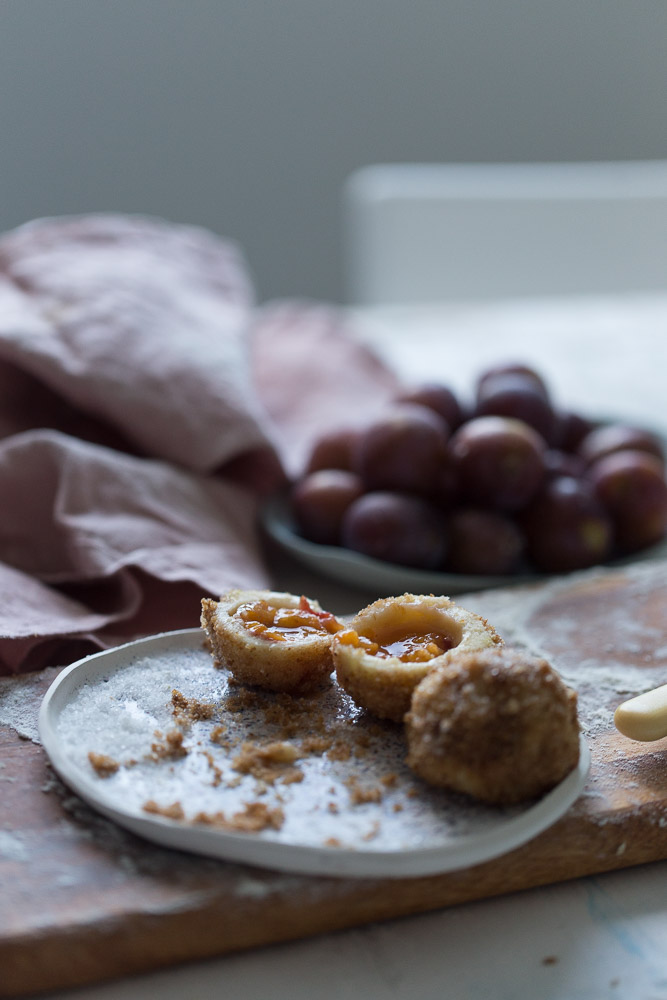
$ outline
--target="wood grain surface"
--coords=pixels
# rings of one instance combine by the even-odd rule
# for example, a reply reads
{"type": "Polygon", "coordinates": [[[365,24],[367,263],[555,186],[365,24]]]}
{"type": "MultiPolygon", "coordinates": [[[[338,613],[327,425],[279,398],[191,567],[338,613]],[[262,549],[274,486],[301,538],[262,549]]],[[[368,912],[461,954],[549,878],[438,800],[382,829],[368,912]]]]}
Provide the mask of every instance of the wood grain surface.
{"type": "Polygon", "coordinates": [[[629,742],[612,727],[615,705],[641,691],[667,682],[667,562],[652,562],[613,571],[584,573],[554,584],[458,597],[459,603],[486,615],[508,642],[524,645],[547,656],[578,692],[581,723],[592,753],[592,770],[583,796],[556,825],[524,846],[499,859],[458,872],[429,878],[356,880],[295,876],[215,861],[152,846],[93,813],[56,778],[36,737],[36,719],[41,698],[57,673],[55,669],[0,683],[0,996],[9,997],[91,983],[174,964],[428,910],[582,876],[667,858],[667,739],[648,744],[629,742]]]}

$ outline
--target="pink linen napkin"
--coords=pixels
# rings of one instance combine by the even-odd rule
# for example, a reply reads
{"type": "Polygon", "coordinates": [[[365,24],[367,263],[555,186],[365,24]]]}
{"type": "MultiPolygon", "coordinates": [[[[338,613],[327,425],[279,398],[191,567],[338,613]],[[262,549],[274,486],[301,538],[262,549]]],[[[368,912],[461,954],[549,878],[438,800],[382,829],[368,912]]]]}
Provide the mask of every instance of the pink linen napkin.
{"type": "Polygon", "coordinates": [[[328,425],[368,418],[397,390],[395,375],[347,336],[338,311],[313,304],[281,303],[256,309],[243,259],[233,246],[203,230],[140,217],[96,215],[36,221],[0,237],[0,526],[0,674],[35,669],[134,637],[198,624],[200,598],[236,586],[269,586],[256,535],[255,520],[258,496],[283,484],[301,465],[313,438],[328,425]]]}
{"type": "Polygon", "coordinates": [[[288,475],[292,478],[301,471],[314,441],[321,433],[333,428],[362,426],[382,409],[398,393],[399,379],[376,355],[349,337],[345,319],[337,308],[315,303],[276,302],[258,311],[253,324],[251,340],[252,362],[259,393],[271,421],[274,441],[288,475]]]}

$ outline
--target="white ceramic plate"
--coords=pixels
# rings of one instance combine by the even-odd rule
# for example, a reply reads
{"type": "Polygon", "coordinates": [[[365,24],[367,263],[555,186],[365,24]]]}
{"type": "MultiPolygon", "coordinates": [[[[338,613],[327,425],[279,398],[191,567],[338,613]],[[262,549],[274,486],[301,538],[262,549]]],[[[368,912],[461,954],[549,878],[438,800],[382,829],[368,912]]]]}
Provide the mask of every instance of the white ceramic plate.
{"type": "Polygon", "coordinates": [[[528,841],[560,818],[582,792],[589,766],[589,751],[582,740],[579,766],[561,784],[537,802],[509,809],[495,809],[422,785],[407,768],[401,727],[368,719],[336,685],[307,701],[254,693],[228,684],[227,671],[215,669],[197,628],[158,635],[86,657],[62,671],[47,693],[40,710],[39,727],[43,744],[58,775],[92,807],[133,832],[155,843],[207,856],[298,873],[344,877],[404,877],[428,875],[463,868],[499,856],[528,841]],[[317,745],[272,780],[238,772],[233,766],[242,743],[278,738],[287,718],[292,746],[317,745]],[[245,810],[249,801],[284,819],[280,826],[246,834],[217,827],[201,820],[221,811],[228,817],[245,810]],[[177,689],[192,705],[212,704],[213,717],[177,724],[171,693],[177,689]],[[186,755],[172,759],[155,752],[167,744],[165,734],[180,727],[186,755]],[[89,750],[117,761],[117,772],[102,778],[88,760],[89,750]],[[184,818],[175,820],[142,808],[149,799],[164,809],[178,802],[184,818]],[[276,724],[275,711],[288,713],[276,724]]]}
{"type": "MultiPolygon", "coordinates": [[[[343,583],[372,590],[379,596],[391,596],[406,592],[426,594],[430,593],[451,595],[536,582],[547,579],[545,574],[519,574],[495,576],[450,573],[420,570],[380,561],[341,547],[321,545],[302,538],[297,532],[286,495],[282,494],[272,497],[263,505],[260,516],[263,528],[272,539],[301,563],[319,573],[343,583]]],[[[667,555],[667,539],[657,545],[627,557],[617,559],[605,565],[617,566],[667,555]]]]}

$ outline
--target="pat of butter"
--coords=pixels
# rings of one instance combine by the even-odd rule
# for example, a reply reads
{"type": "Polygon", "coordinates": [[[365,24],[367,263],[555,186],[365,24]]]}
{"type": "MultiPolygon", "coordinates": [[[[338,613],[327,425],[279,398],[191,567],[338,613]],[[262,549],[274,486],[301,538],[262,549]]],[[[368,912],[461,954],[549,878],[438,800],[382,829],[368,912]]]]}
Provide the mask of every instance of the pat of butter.
{"type": "Polygon", "coordinates": [[[616,710],[614,717],[615,726],[622,734],[634,740],[641,741],[652,741],[667,737],[667,684],[640,695],[620,705],[616,710]]]}

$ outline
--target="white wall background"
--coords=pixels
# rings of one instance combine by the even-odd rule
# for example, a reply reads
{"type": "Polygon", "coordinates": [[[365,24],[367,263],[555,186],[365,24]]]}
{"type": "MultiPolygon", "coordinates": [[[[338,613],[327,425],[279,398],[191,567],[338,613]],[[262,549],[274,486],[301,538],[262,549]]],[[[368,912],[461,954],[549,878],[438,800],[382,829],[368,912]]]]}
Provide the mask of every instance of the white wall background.
{"type": "Polygon", "coordinates": [[[0,230],[37,216],[97,210],[142,212],[203,225],[237,240],[246,252],[261,299],[298,295],[337,301],[341,298],[340,193],[345,176],[359,165],[380,161],[667,158],[667,0],[222,0],[0,0],[0,230]]]}

